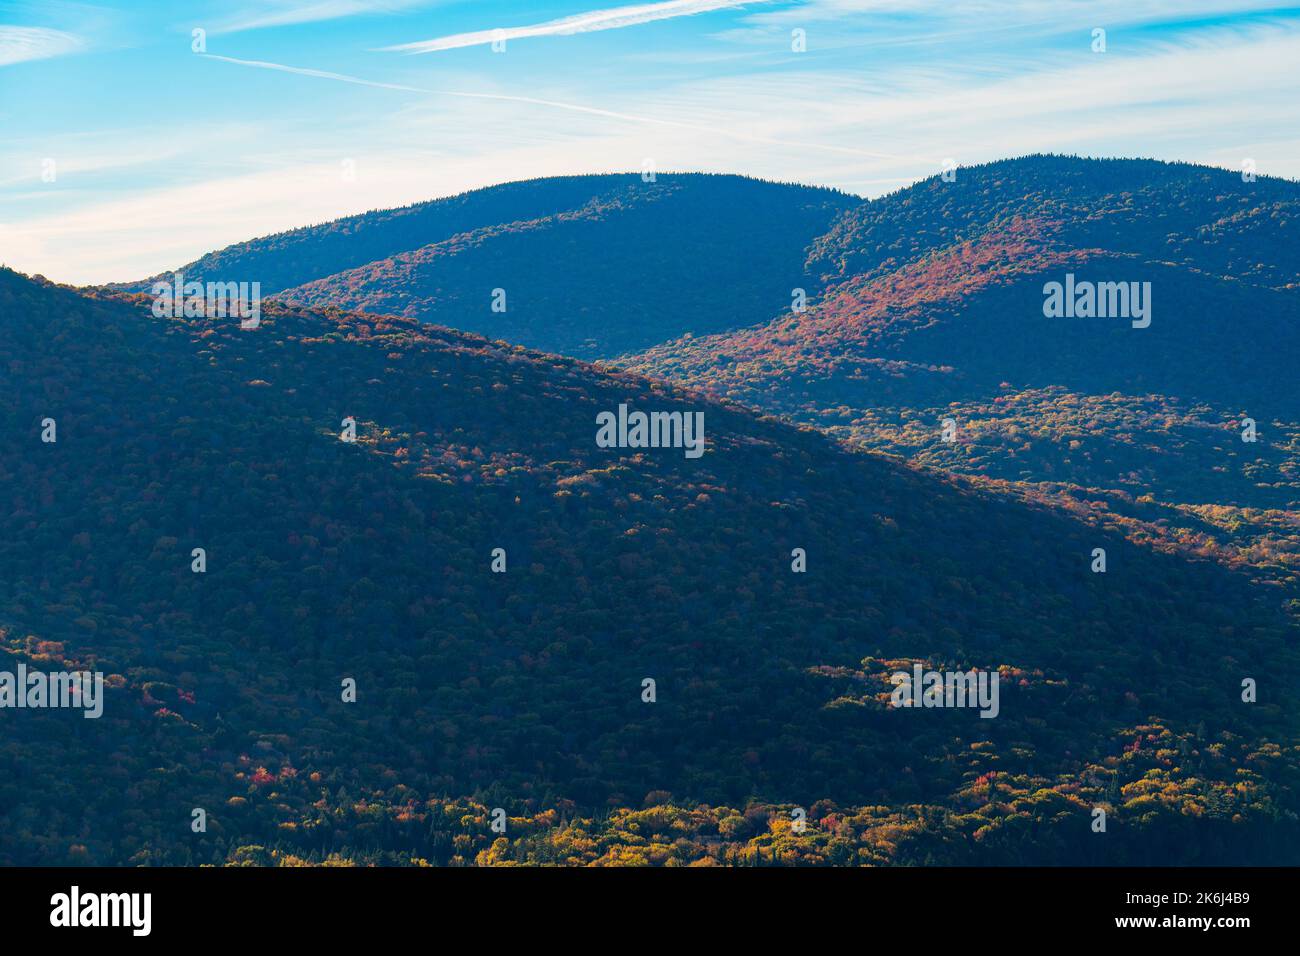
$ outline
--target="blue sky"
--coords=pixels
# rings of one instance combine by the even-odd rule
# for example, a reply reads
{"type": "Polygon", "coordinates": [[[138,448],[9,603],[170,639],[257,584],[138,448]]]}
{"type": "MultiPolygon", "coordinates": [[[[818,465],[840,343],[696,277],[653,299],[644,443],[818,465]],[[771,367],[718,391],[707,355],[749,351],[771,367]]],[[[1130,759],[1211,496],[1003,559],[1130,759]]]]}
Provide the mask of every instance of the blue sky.
{"type": "Polygon", "coordinates": [[[871,197],[937,173],[948,157],[963,165],[1038,151],[1180,159],[1237,168],[1249,157],[1261,173],[1300,178],[1300,7],[1209,0],[753,0],[658,0],[621,4],[613,0],[311,0],[94,4],[0,1],[0,263],[76,284],[141,278],[235,241],[361,211],[435,198],[498,182],[569,173],[655,169],[723,171],[844,188],[871,197]],[[1093,52],[1096,28],[1105,29],[1106,52],[1093,52]],[[193,52],[195,29],[205,30],[206,52],[193,52]],[[795,31],[803,31],[806,49],[793,50],[795,31]],[[505,37],[502,53],[486,40],[505,37]]]}

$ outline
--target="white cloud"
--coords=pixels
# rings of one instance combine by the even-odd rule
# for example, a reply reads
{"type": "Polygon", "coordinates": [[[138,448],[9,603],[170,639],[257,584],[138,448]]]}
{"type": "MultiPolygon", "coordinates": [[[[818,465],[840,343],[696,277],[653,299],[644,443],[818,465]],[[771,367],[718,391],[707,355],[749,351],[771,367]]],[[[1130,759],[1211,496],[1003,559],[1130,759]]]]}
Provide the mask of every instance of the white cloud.
{"type": "Polygon", "coordinates": [[[17,63],[51,58],[78,52],[85,47],[84,41],[78,36],[54,29],[0,24],[0,67],[17,63]]]}
{"type": "Polygon", "coordinates": [[[497,40],[510,40],[533,37],[569,35],[628,27],[661,20],[760,3],[767,3],[773,0],[668,0],[664,2],[640,4],[591,11],[538,24],[464,33],[383,48],[386,51],[410,54],[422,54],[487,44],[497,40]]]}
{"type": "MultiPolygon", "coordinates": [[[[182,156],[189,160],[192,147],[177,138],[165,138],[160,142],[152,142],[148,150],[139,149],[140,130],[113,129],[91,133],[70,133],[53,136],[30,135],[6,137],[0,144],[0,188],[8,188],[25,184],[39,186],[47,159],[54,161],[58,177],[66,182],[75,177],[85,180],[89,175],[128,169],[142,170],[150,166],[163,167],[182,156]]],[[[224,134],[231,128],[226,124],[221,128],[224,134]]],[[[52,190],[45,188],[38,191],[47,194],[52,190]]]]}
{"type": "Polygon", "coordinates": [[[872,23],[871,13],[889,17],[930,18],[981,23],[993,28],[1019,29],[1024,26],[1050,22],[1083,28],[1170,19],[1188,19],[1287,9],[1293,6],[1292,0],[1250,0],[1249,5],[1239,0],[1147,0],[1137,5],[1130,0],[965,0],[961,4],[948,0],[805,0],[797,5],[773,11],[760,11],[747,18],[750,22],[786,25],[828,21],[872,23]]]}
{"type": "MultiPolygon", "coordinates": [[[[381,154],[357,154],[354,180],[343,177],[340,160],[286,163],[272,170],[132,193],[126,198],[97,201],[86,195],[73,208],[42,213],[20,222],[0,223],[0,264],[60,281],[85,284],[133,280],[174,268],[225,245],[317,222],[439,197],[528,176],[553,176],[586,173],[624,172],[635,168],[650,147],[647,142],[619,136],[585,139],[581,159],[576,159],[568,147],[547,142],[526,146],[504,144],[488,156],[478,153],[481,137],[475,136],[432,155],[427,149],[388,148],[381,154]]],[[[429,140],[430,127],[446,131],[445,119],[405,130],[412,139],[429,140]]]]}

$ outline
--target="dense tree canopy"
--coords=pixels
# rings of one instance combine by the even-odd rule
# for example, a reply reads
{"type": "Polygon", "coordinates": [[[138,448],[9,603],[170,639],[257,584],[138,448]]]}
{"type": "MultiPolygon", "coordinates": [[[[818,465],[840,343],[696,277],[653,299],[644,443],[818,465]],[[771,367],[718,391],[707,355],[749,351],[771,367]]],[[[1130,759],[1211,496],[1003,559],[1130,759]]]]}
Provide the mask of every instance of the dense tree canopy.
{"type": "Polygon", "coordinates": [[[146,297],[104,292],[95,299],[0,271],[0,649],[11,663],[104,671],[109,688],[101,720],[65,711],[0,711],[0,860],[6,863],[467,864],[513,863],[678,864],[1053,862],[1235,862],[1285,858],[1297,848],[1297,722],[1284,702],[1296,677],[1295,626],[1285,613],[1285,591],[1253,584],[1253,573],[1136,544],[1115,529],[842,447],[826,436],[647,379],[399,318],[267,304],[258,330],[221,318],[154,319],[146,297]],[[890,708],[888,674],[915,661],[936,668],[997,670],[1002,684],[1001,714],[890,708]],[[594,442],[596,413],[618,406],[705,411],[708,450],[696,461],[673,449],[600,449],[594,442]],[[1090,833],[1091,810],[1110,808],[1107,839],[1090,833]],[[1108,549],[1109,573],[1089,573],[1092,548],[1108,549]],[[1242,703],[1244,677],[1259,681],[1259,702],[1242,703]],[[43,419],[58,421],[57,443],[40,441],[43,419]],[[207,832],[190,830],[192,808],[207,810],[207,832]],[[357,421],[357,442],[339,440],[342,419],[357,421]],[[791,571],[792,549],[806,549],[807,572],[791,571]],[[192,548],[206,549],[206,573],[192,572],[192,548]],[[496,547],[508,553],[506,574],[490,570],[496,547]],[[356,703],[341,700],[343,679],[356,680],[356,703]],[[644,678],[656,680],[656,702],[642,701],[644,678]],[[505,834],[490,828],[495,809],[506,811],[505,834]],[[791,829],[794,808],[806,811],[806,830],[791,829]]]}

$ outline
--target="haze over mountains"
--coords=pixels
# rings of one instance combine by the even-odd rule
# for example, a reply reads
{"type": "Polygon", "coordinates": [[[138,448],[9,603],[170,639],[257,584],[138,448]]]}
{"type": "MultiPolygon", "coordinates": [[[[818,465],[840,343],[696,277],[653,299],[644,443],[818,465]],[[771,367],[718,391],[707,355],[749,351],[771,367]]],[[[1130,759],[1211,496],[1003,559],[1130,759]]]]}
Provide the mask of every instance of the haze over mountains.
{"type": "Polygon", "coordinates": [[[35,668],[97,668],[110,675],[103,719],[56,711],[2,712],[0,862],[760,863],[1285,863],[1300,845],[1300,757],[1295,709],[1300,503],[1296,414],[1296,185],[1175,164],[1034,157],[960,171],[867,204],[834,192],[722,176],[580,177],[515,184],[242,243],[184,267],[187,280],[258,281],[276,294],[255,330],[224,317],[155,318],[145,282],[80,292],[0,271],[0,591],[0,649],[35,668]],[[1000,714],[890,708],[888,674],[913,665],[1000,673],[1000,714]],[[625,403],[639,410],[704,411],[706,453],[596,447],[596,415],[625,403]],[[1151,282],[1152,322],[1043,316],[1043,285],[1070,272],[1082,280],[1151,282]],[[1097,805],[1111,818],[1106,840],[1089,830],[1097,805]],[[511,817],[504,838],[486,826],[496,806],[511,817]],[[1257,418],[1260,441],[1242,443],[1240,418],[1257,418]],[[208,809],[208,833],[190,832],[192,808],[208,809]],[[45,418],[58,420],[58,442],[39,440],[45,418]],[[357,680],[357,702],[340,701],[342,679],[357,680]],[[790,829],[794,807],[807,810],[808,832],[790,829]],[[1094,548],[1107,550],[1107,573],[1091,572],[1094,548]],[[508,571],[491,571],[493,548],[506,549],[508,571]],[[1258,702],[1242,702],[1244,678],[1259,683],[1258,702]],[[357,443],[338,438],[347,417],[357,421],[357,443]],[[206,549],[207,571],[190,570],[194,547],[206,549]]]}

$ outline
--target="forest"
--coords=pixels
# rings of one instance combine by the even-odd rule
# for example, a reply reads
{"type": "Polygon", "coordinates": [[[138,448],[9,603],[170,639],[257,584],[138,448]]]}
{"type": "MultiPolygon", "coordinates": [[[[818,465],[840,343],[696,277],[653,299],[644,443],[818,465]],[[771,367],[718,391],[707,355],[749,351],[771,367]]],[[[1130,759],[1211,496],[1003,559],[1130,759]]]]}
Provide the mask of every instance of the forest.
{"type": "Polygon", "coordinates": [[[0,651],[31,668],[94,670],[106,675],[101,719],[66,711],[0,711],[0,862],[8,864],[425,865],[689,865],[1237,863],[1293,860],[1298,845],[1295,584],[1285,573],[1265,582],[1256,563],[1151,546],[1127,526],[902,458],[638,372],[545,353],[400,316],[266,302],[257,330],[220,317],[155,318],[147,295],[124,289],[74,290],[0,270],[0,651]],[[915,666],[997,671],[1001,713],[891,708],[888,674],[915,666]],[[593,439],[598,412],[619,407],[705,414],[709,439],[699,460],[668,449],[599,448],[593,439]],[[1089,569],[1097,547],[1110,557],[1105,575],[1089,569]],[[43,420],[58,421],[57,442],[41,441],[43,420]],[[339,440],[343,419],[356,421],[356,442],[339,440]],[[1091,829],[1098,807],[1108,814],[1105,835],[1091,829]],[[504,574],[491,568],[495,548],[508,555],[504,574]]]}

